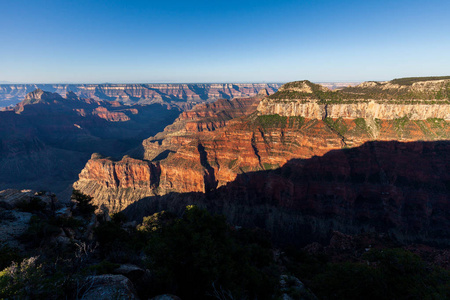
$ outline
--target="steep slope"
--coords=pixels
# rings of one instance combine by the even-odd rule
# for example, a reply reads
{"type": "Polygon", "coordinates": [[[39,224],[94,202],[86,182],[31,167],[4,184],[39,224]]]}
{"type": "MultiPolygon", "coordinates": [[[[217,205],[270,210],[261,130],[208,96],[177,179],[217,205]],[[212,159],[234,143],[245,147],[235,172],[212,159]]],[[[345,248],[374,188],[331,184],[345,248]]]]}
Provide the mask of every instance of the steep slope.
{"type": "MultiPolygon", "coordinates": [[[[285,84],[279,92],[262,100],[257,107],[257,111],[250,113],[256,104],[250,99],[231,102],[219,102],[214,105],[203,105],[181,115],[179,119],[162,133],[143,142],[145,163],[151,168],[160,170],[159,177],[154,180],[154,184],[143,187],[127,186],[126,193],[119,184],[107,181],[99,181],[90,169],[101,169],[104,165],[131,164],[136,162],[124,161],[117,162],[92,159],[86,166],[74,187],[93,196],[99,205],[107,202],[111,211],[119,211],[143,195],[162,195],[172,192],[208,192],[234,180],[237,175],[253,171],[274,169],[282,166],[291,159],[300,158],[305,159],[323,155],[331,150],[359,146],[370,140],[386,141],[395,140],[406,142],[420,140],[424,141],[447,140],[450,136],[449,122],[442,117],[449,109],[448,98],[439,100],[426,100],[420,104],[411,104],[411,100],[399,100],[393,104],[378,103],[379,107],[375,118],[360,107],[349,107],[349,105],[368,105],[375,100],[360,96],[354,102],[331,100],[341,96],[342,91],[333,92],[325,88],[307,81],[285,84]],[[299,103],[304,107],[298,110],[286,109],[287,113],[271,110],[277,104],[290,108],[299,103]],[[240,109],[236,115],[236,105],[243,105],[247,103],[246,109],[240,109]],[[422,105],[426,106],[426,113],[422,112],[422,105]],[[140,190],[133,196],[133,188],[140,190]],[[395,106],[395,109],[387,109],[388,105],[395,106]],[[285,98],[280,102],[280,95],[285,98]],[[416,116],[410,112],[417,112],[416,116]],[[226,121],[222,121],[225,115],[226,121]]],[[[428,83],[416,82],[431,89],[422,92],[430,94],[446,86],[447,80],[428,83]]],[[[122,182],[121,176],[110,174],[109,178],[116,178],[122,182]]],[[[104,172],[109,172],[115,168],[109,168],[104,172]]],[[[394,94],[399,91],[394,88],[394,94]]]]}
{"type": "MultiPolygon", "coordinates": [[[[163,132],[158,133],[155,137],[144,140],[143,144],[145,160],[137,160],[126,157],[120,161],[111,160],[98,155],[94,155],[80,174],[79,181],[75,183],[74,187],[88,194],[93,195],[98,206],[105,205],[113,211],[120,211],[130,204],[144,196],[163,194],[171,190],[195,191],[204,189],[204,165],[196,163],[197,148],[192,156],[193,164],[189,161],[166,159],[179,151],[183,152],[185,147],[190,150],[192,145],[198,147],[198,138],[202,133],[213,132],[225,126],[236,117],[243,116],[255,110],[261,97],[228,100],[222,99],[210,104],[199,104],[190,111],[182,113],[172,125],[167,126],[163,132]],[[124,187],[123,182],[127,182],[130,175],[126,172],[131,168],[140,169],[139,174],[149,174],[151,170],[158,170],[154,174],[156,179],[140,186],[132,185],[124,187]],[[126,171],[124,172],[116,172],[118,166],[126,171]],[[99,173],[108,175],[98,176],[99,173]]],[[[145,175],[144,178],[136,178],[137,181],[143,182],[149,178],[145,175]]]]}
{"type": "Polygon", "coordinates": [[[143,146],[145,150],[144,159],[148,160],[152,160],[160,155],[169,151],[173,152],[177,151],[180,147],[192,141],[199,132],[214,131],[227,125],[230,120],[238,117],[247,115],[255,111],[258,104],[261,99],[261,95],[260,97],[234,99],[232,100],[220,99],[212,103],[199,104],[189,111],[182,112],[178,119],[172,124],[168,126],[161,132],[154,136],[143,141],[143,146]]]}

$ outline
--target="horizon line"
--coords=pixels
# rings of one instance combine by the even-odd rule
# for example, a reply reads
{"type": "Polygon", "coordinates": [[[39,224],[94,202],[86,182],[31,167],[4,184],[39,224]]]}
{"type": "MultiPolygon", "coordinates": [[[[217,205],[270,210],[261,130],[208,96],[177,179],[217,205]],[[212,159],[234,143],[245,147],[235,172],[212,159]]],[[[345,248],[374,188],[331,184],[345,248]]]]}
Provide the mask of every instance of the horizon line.
{"type": "MultiPolygon", "coordinates": [[[[32,84],[37,85],[42,84],[49,85],[51,84],[56,85],[90,85],[113,84],[121,85],[132,84],[136,84],[140,85],[149,84],[276,84],[307,80],[308,79],[300,79],[302,80],[280,81],[246,81],[226,82],[228,81],[220,82],[183,82],[149,82],[81,82],[77,83],[71,82],[18,82],[0,81],[0,85],[9,85],[16,84],[27,85],[32,84]]],[[[320,81],[309,81],[316,83],[355,83],[367,81],[368,80],[340,80],[332,81],[334,80],[320,81]]],[[[387,80],[369,80],[372,81],[378,81],[382,82],[387,80]]]]}

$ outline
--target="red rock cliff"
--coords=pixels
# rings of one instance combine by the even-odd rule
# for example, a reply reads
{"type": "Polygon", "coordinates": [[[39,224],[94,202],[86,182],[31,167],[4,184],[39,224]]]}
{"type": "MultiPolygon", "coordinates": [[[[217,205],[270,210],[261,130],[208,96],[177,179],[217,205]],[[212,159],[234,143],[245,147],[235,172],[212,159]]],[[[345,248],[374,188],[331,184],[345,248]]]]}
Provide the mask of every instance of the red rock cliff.
{"type": "MultiPolygon", "coordinates": [[[[316,156],[321,156],[332,150],[358,147],[369,141],[388,141],[395,140],[404,142],[445,140],[450,138],[450,122],[441,118],[420,119],[404,117],[394,118],[387,115],[385,119],[373,118],[354,118],[347,114],[343,117],[329,117],[325,114],[322,118],[307,118],[300,115],[263,114],[262,104],[270,102],[278,103],[276,98],[265,98],[260,102],[258,97],[249,99],[220,100],[212,104],[201,104],[184,113],[161,133],[143,142],[145,160],[159,166],[160,172],[158,184],[147,188],[147,194],[163,195],[172,192],[207,192],[222,186],[234,180],[238,174],[279,168],[292,159],[306,159],[316,156]]],[[[334,97],[328,89],[304,81],[286,85],[275,95],[304,95],[308,98],[326,95],[334,97]]],[[[81,178],[75,186],[84,192],[93,194],[91,186],[101,185],[108,189],[107,185],[114,186],[112,182],[100,181],[94,176],[81,178]]],[[[98,201],[131,201],[122,197],[119,190],[112,194],[108,193],[97,193],[98,201]]],[[[429,99],[426,106],[442,105],[442,101],[435,104],[429,99]]],[[[379,95],[371,90],[373,94],[384,98],[384,92],[379,95]]],[[[437,87],[432,84],[432,88],[442,88],[440,82],[437,87]]],[[[412,106],[408,104],[394,104],[398,106],[412,106]]]]}
{"type": "MultiPolygon", "coordinates": [[[[268,170],[280,167],[290,160],[296,158],[306,159],[315,156],[321,156],[332,150],[359,146],[374,139],[374,132],[364,120],[354,119],[318,120],[295,117],[263,116],[252,114],[246,117],[240,117],[226,121],[225,126],[208,131],[184,126],[172,125],[180,130],[166,131],[164,139],[144,141],[148,162],[135,160],[126,162],[130,164],[158,165],[160,171],[156,186],[149,184],[144,187],[129,180],[132,184],[124,187],[128,189],[147,189],[145,195],[162,195],[172,192],[204,192],[224,185],[234,180],[238,174],[246,173],[252,171],[268,170]],[[157,159],[150,163],[151,159],[157,159]]],[[[398,141],[434,140],[447,139],[450,135],[450,127],[445,120],[412,120],[401,122],[394,120],[378,120],[376,124],[376,136],[378,141],[400,140],[398,141]]],[[[90,176],[81,176],[75,187],[96,197],[99,202],[117,201],[129,204],[132,200],[123,197],[121,187],[110,173],[108,176],[94,174],[90,176]],[[99,185],[103,186],[102,191],[93,193],[93,187],[99,185]],[[114,191],[112,194],[105,190],[114,191]]],[[[200,115],[212,116],[208,112],[185,113],[178,121],[185,125],[190,123],[185,121],[190,115],[194,121],[200,115]]],[[[102,167],[107,174],[113,168],[103,161],[102,167]]],[[[89,174],[90,160],[82,174],[89,174]]],[[[110,162],[110,164],[122,164],[123,162],[110,162]]],[[[129,197],[130,191],[124,197],[129,197]]]]}

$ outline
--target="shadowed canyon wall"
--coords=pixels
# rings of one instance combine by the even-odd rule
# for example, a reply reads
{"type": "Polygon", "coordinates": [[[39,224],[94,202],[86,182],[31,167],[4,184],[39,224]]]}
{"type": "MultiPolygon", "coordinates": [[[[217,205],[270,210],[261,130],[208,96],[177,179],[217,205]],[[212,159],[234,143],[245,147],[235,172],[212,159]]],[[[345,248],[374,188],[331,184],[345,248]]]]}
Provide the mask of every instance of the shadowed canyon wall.
{"type": "Polygon", "coordinates": [[[9,188],[47,190],[57,193],[61,200],[70,197],[72,184],[93,152],[100,152],[106,155],[122,157],[127,151],[139,146],[143,139],[160,131],[180,114],[179,108],[160,104],[144,105],[124,105],[115,101],[106,101],[81,98],[73,93],[63,97],[58,94],[37,90],[28,94],[23,101],[11,108],[4,108],[0,113],[0,180],[0,188],[9,188]]]}
{"type": "Polygon", "coordinates": [[[292,159],[279,169],[239,174],[235,180],[216,190],[205,193],[172,193],[159,197],[149,197],[136,202],[123,210],[130,218],[139,220],[144,216],[163,210],[168,210],[181,213],[186,205],[195,204],[226,216],[229,222],[236,225],[253,227],[257,226],[269,230],[276,241],[287,244],[305,244],[314,241],[325,241],[330,237],[332,229],[351,234],[359,234],[365,232],[375,232],[389,236],[403,243],[420,242],[445,247],[450,245],[448,233],[450,229],[450,203],[449,199],[450,185],[450,158],[447,154],[450,149],[449,141],[435,142],[413,142],[405,143],[393,142],[368,142],[359,147],[331,151],[322,156],[317,156],[307,159],[292,159]]]}

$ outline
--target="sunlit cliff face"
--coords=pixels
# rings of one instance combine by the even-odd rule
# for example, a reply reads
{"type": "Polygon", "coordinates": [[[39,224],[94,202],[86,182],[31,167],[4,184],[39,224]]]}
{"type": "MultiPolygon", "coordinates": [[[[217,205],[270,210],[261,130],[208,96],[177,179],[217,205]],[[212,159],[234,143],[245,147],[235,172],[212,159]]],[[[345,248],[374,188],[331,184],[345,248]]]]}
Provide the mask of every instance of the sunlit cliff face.
{"type": "MultiPolygon", "coordinates": [[[[395,140],[404,142],[445,140],[450,138],[450,126],[447,120],[450,115],[450,105],[444,100],[423,100],[413,104],[408,100],[402,104],[397,101],[389,101],[362,99],[348,103],[331,103],[318,99],[312,99],[311,92],[330,92],[329,90],[308,82],[294,83],[293,88],[303,96],[305,92],[308,99],[280,99],[265,96],[229,101],[223,100],[209,104],[202,104],[189,111],[183,112],[176,121],[154,137],[147,139],[143,142],[144,157],[151,166],[156,169],[154,184],[129,186],[127,188],[145,189],[145,195],[162,195],[172,192],[203,192],[220,187],[234,180],[238,174],[254,171],[275,169],[296,158],[308,159],[314,156],[321,156],[333,150],[360,146],[369,141],[388,141],[395,140]]],[[[129,191],[124,196],[119,183],[100,181],[89,171],[89,162],[75,186],[86,193],[92,193],[98,203],[110,202],[117,198],[127,205],[139,198],[129,191]]],[[[374,83],[375,87],[392,88],[392,85],[374,83]]],[[[90,163],[101,169],[103,165],[93,159],[90,163]]],[[[282,93],[292,88],[288,84],[280,89],[282,93]]],[[[443,84],[439,83],[430,86],[432,91],[443,84]]],[[[371,89],[373,84],[361,84],[362,88],[368,85],[371,89]]],[[[112,165],[124,163],[110,161],[112,165]]],[[[121,179],[125,182],[134,182],[127,179],[121,179]]],[[[128,161],[127,164],[141,163],[128,161]]]]}

